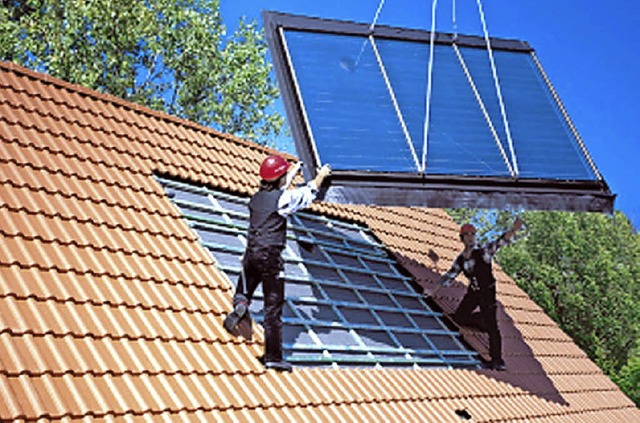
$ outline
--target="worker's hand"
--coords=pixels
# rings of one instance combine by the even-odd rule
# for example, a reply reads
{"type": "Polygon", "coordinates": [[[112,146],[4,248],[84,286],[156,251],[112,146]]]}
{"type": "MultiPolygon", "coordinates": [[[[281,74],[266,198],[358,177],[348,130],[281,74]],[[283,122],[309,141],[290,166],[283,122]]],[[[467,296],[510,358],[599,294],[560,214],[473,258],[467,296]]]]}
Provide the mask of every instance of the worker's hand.
{"type": "Polygon", "coordinates": [[[283,187],[284,190],[288,189],[291,184],[300,170],[303,164],[303,162],[299,161],[290,167],[287,173],[285,181],[283,187]]]}
{"type": "Polygon", "coordinates": [[[318,176],[320,176],[324,179],[325,178],[331,174],[331,168],[327,163],[320,168],[318,172],[318,176]]]}
{"type": "Polygon", "coordinates": [[[331,171],[330,165],[326,164],[319,169],[315,178],[314,179],[315,185],[319,188],[322,184],[325,178],[330,175],[331,171]]]}
{"type": "Polygon", "coordinates": [[[524,222],[523,221],[520,216],[517,216],[517,217],[512,226],[512,232],[516,232],[522,228],[524,222]]]}

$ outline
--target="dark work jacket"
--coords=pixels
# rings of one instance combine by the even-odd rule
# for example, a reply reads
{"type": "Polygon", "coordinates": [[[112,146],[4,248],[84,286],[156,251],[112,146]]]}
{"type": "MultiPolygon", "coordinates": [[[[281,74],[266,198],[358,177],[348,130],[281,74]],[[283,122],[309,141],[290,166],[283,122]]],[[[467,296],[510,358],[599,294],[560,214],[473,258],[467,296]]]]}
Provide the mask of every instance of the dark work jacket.
{"type": "Polygon", "coordinates": [[[283,192],[282,190],[274,190],[270,191],[260,190],[250,199],[249,205],[250,213],[250,219],[248,233],[248,248],[254,251],[271,248],[276,248],[283,249],[286,242],[286,237],[287,219],[278,214],[278,202],[283,192]]]}
{"type": "Polygon", "coordinates": [[[472,289],[486,289],[494,286],[496,281],[492,271],[492,260],[486,262],[483,257],[485,253],[484,248],[475,248],[470,255],[474,262],[473,270],[472,268],[469,272],[464,266],[464,262],[467,261],[461,253],[459,257],[460,263],[458,263],[466,277],[470,280],[472,289]]]}

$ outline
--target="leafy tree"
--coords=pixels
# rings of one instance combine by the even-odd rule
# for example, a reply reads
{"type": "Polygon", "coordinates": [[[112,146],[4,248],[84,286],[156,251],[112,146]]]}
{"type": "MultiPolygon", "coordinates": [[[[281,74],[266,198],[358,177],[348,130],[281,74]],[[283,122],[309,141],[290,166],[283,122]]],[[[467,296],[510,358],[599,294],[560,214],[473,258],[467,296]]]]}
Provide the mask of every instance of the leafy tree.
{"type": "Polygon", "coordinates": [[[640,406],[640,341],[633,355],[632,354],[627,363],[620,371],[614,380],[627,395],[634,401],[637,406],[640,406]]]}
{"type": "Polygon", "coordinates": [[[52,0],[2,0],[0,11],[0,58],[106,93],[253,140],[262,142],[282,132],[284,118],[272,109],[278,90],[270,74],[271,66],[266,57],[266,43],[256,24],[241,21],[236,31],[229,38],[219,12],[219,0],[52,0]]]}
{"type": "MultiPolygon", "coordinates": [[[[635,347],[640,334],[640,237],[624,214],[617,212],[612,216],[592,213],[544,212],[526,212],[522,214],[526,227],[525,235],[513,245],[500,251],[496,258],[502,267],[575,341],[628,395],[638,401],[638,385],[640,365],[635,347]]],[[[485,238],[506,229],[513,219],[513,212],[465,210],[450,210],[454,219],[477,222],[481,229],[480,236],[485,238]]]]}

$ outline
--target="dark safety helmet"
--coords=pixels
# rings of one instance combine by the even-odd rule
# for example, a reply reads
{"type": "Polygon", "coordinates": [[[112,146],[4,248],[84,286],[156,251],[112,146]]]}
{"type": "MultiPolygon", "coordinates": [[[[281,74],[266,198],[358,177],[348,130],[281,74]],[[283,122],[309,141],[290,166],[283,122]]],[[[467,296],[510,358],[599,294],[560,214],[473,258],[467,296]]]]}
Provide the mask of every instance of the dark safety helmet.
{"type": "Polygon", "coordinates": [[[270,155],[263,161],[260,167],[260,176],[262,180],[269,181],[274,181],[276,180],[286,173],[290,166],[290,163],[285,160],[285,159],[278,155],[270,155]]]}

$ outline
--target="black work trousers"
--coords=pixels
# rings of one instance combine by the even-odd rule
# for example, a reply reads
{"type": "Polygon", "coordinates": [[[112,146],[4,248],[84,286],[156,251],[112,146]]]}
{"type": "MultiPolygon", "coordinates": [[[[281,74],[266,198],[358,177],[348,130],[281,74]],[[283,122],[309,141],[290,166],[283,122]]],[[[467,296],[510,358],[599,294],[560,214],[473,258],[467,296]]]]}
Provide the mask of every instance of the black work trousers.
{"type": "Polygon", "coordinates": [[[497,315],[496,287],[494,283],[491,287],[483,287],[479,289],[474,289],[470,287],[460,303],[453,317],[455,322],[462,326],[469,326],[488,333],[489,337],[489,350],[492,361],[496,363],[502,362],[502,345],[501,336],[497,321],[497,315]],[[480,311],[473,311],[479,306],[480,311]]]}
{"type": "Polygon", "coordinates": [[[280,275],[283,269],[283,262],[280,248],[273,247],[259,250],[247,249],[243,259],[243,271],[239,278],[234,299],[234,304],[244,296],[249,304],[258,285],[263,282],[264,308],[264,320],[263,324],[265,337],[265,362],[282,361],[282,314],[284,302],[284,280],[280,275]]]}

